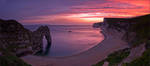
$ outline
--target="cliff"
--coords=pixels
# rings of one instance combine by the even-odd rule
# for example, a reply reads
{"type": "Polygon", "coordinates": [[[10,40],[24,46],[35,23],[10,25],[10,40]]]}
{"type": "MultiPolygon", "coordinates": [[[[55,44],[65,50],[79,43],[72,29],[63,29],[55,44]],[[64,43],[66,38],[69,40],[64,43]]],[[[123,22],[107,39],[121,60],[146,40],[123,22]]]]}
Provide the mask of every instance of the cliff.
{"type": "Polygon", "coordinates": [[[120,33],[123,33],[124,36],[122,36],[122,40],[123,39],[129,43],[129,45],[134,46],[138,45],[139,44],[143,43],[144,40],[147,41],[149,40],[150,34],[150,21],[149,17],[150,19],[150,14],[146,15],[130,18],[104,18],[104,22],[98,23],[93,24],[93,26],[96,24],[98,28],[98,24],[100,28],[104,31],[110,31],[108,32],[112,31],[116,31],[120,33]],[[143,41],[139,41],[143,39],[144,39],[143,41]],[[138,41],[140,42],[135,42],[138,41]]]}
{"type": "Polygon", "coordinates": [[[110,63],[109,64],[109,66],[113,65],[118,66],[119,63],[120,66],[122,65],[127,66],[131,66],[135,65],[138,66],[136,65],[143,66],[147,65],[149,66],[149,64],[148,64],[150,61],[145,61],[149,59],[150,58],[145,58],[150,56],[149,54],[150,54],[149,52],[150,48],[150,14],[147,14],[149,15],[145,15],[131,18],[104,18],[104,22],[100,23],[97,23],[102,30],[102,33],[103,31],[105,35],[106,33],[106,37],[111,37],[109,36],[118,37],[122,37],[119,39],[121,39],[126,42],[127,42],[130,47],[126,50],[130,50],[128,52],[124,51],[125,49],[117,51],[113,53],[108,56],[107,57],[106,59],[102,61],[97,64],[96,65],[96,66],[99,65],[103,65],[105,61],[106,62],[110,63]]]}
{"type": "Polygon", "coordinates": [[[99,23],[95,23],[93,24],[93,28],[99,28],[100,26],[100,21],[99,23]]]}
{"type": "Polygon", "coordinates": [[[0,48],[0,55],[3,55],[4,51],[2,50],[7,50],[12,53],[14,54],[12,55],[20,56],[18,57],[30,54],[38,54],[36,53],[44,54],[48,53],[48,51],[51,45],[51,40],[50,31],[48,27],[47,26],[43,26],[39,27],[36,31],[33,31],[33,32],[29,30],[24,28],[23,25],[22,25],[16,21],[14,20],[4,20],[0,19],[0,45],[1,45],[0,48]],[[46,51],[43,51],[43,46],[42,39],[43,41],[43,36],[45,36],[48,42],[46,43],[48,43],[46,49],[45,47],[46,51]]]}

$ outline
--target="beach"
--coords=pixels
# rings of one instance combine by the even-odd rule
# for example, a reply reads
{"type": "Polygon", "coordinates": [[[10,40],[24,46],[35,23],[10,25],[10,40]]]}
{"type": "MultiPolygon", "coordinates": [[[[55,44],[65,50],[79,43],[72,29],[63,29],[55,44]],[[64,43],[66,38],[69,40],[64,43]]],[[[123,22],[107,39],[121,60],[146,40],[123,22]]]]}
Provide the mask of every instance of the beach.
{"type": "MultiPolygon", "coordinates": [[[[100,29],[98,28],[94,28],[90,25],[49,25],[50,32],[52,43],[51,48],[50,48],[47,56],[56,57],[60,57],[69,56],[80,53],[86,51],[91,48],[95,46],[99,43],[104,39],[103,35],[100,33],[100,29]]],[[[28,29],[30,29],[28,30],[34,31],[39,27],[38,25],[30,26],[32,25],[28,25],[24,27],[28,29]]],[[[43,51],[44,49],[45,48],[47,44],[47,40],[44,35],[43,42],[42,41],[43,45],[43,48],[44,46],[43,51]]]]}
{"type": "Polygon", "coordinates": [[[0,0],[0,59],[0,66],[150,66],[150,0],[0,0]]]}
{"type": "Polygon", "coordinates": [[[119,37],[118,34],[117,33],[113,35],[107,35],[107,34],[102,32],[102,33],[105,37],[103,41],[96,46],[86,51],[75,55],[62,57],[48,57],[34,56],[30,55],[22,57],[23,60],[29,64],[31,64],[33,66],[90,66],[97,63],[98,62],[106,58],[108,54],[109,55],[111,53],[120,49],[123,49],[128,47],[128,44],[120,39],[120,35],[119,37]],[[117,35],[118,37],[116,37],[117,35]]]}

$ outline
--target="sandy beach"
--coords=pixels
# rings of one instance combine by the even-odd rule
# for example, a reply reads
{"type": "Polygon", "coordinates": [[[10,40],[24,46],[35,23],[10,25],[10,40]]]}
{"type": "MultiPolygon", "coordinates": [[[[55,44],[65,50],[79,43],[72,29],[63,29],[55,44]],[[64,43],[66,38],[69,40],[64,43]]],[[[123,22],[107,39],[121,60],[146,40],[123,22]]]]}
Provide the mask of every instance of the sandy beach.
{"type": "Polygon", "coordinates": [[[128,47],[127,43],[121,40],[119,34],[108,35],[105,33],[102,34],[106,36],[105,37],[103,41],[96,46],[86,51],[75,55],[63,57],[46,57],[34,56],[30,55],[28,56],[22,57],[23,60],[29,64],[31,64],[33,66],[90,66],[97,63],[98,62],[102,60],[108,56],[106,55],[110,55],[109,54],[120,49],[126,48],[128,47]],[[119,37],[116,37],[117,36],[119,37]]]}
{"type": "Polygon", "coordinates": [[[98,66],[140,66],[150,66],[150,0],[0,0],[0,66],[98,66]]]}

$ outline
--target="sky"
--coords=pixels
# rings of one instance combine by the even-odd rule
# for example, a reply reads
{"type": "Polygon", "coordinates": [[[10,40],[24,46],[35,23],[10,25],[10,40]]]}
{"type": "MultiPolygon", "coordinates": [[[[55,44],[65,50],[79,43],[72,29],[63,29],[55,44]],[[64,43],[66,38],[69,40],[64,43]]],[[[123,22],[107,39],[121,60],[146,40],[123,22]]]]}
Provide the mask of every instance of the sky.
{"type": "Polygon", "coordinates": [[[0,18],[3,19],[14,19],[18,21],[23,24],[41,24],[60,25],[88,25],[92,24],[96,22],[102,22],[104,17],[105,18],[113,17],[116,18],[122,18],[133,17],[148,14],[150,14],[150,4],[149,6],[150,0],[0,0],[0,18]]]}

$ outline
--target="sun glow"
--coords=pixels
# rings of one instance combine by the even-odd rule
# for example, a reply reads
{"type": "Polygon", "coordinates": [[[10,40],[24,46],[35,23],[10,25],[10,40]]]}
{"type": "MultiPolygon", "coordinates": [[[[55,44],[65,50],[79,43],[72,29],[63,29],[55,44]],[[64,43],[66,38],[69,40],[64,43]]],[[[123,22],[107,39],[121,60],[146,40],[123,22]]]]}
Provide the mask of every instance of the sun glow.
{"type": "Polygon", "coordinates": [[[88,13],[86,14],[72,14],[67,17],[71,18],[75,18],[83,22],[102,22],[104,18],[100,17],[97,17],[102,13],[88,13]]]}
{"type": "Polygon", "coordinates": [[[83,20],[87,22],[103,22],[103,18],[80,18],[83,20]]]}

